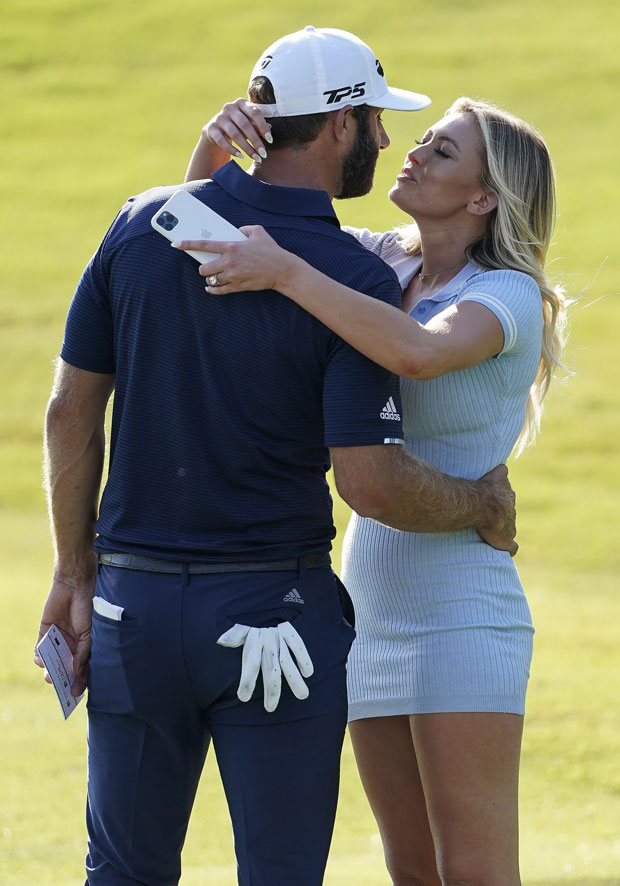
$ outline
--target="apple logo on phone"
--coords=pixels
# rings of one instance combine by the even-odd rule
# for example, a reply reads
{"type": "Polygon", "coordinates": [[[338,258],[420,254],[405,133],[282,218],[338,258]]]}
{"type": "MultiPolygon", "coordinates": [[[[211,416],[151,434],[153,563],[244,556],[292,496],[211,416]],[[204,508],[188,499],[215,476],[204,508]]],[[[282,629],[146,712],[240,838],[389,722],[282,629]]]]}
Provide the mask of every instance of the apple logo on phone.
{"type": "Polygon", "coordinates": [[[203,228],[201,232],[201,236],[202,238],[207,240],[211,238],[212,234],[212,233],[209,229],[205,228],[203,228]]]}

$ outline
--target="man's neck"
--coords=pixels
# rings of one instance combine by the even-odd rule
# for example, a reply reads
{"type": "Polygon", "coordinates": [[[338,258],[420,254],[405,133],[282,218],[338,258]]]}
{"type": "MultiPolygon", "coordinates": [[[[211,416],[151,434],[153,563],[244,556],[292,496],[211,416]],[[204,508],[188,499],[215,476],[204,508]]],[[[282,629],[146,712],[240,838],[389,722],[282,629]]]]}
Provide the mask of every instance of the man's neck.
{"type": "Polygon", "coordinates": [[[281,149],[274,152],[260,163],[254,163],[249,172],[254,177],[268,184],[285,187],[302,188],[325,191],[332,201],[338,188],[338,179],[330,163],[326,163],[324,159],[313,145],[306,150],[281,149]]]}

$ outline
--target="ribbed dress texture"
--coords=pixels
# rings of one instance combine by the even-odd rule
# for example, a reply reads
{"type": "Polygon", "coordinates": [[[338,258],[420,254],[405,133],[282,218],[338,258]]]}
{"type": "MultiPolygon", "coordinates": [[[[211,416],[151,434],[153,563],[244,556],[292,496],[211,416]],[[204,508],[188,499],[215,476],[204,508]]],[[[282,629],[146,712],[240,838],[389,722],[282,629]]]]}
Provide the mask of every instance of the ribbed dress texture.
{"type": "MultiPolygon", "coordinates": [[[[353,514],[343,544],[343,579],[355,603],[357,637],[350,654],[348,688],[351,720],[378,716],[438,712],[503,712],[523,714],[534,632],[528,605],[512,557],[485,544],[474,529],[438,535],[397,531],[353,514]]],[[[401,379],[406,452],[426,460],[447,474],[475,480],[508,458],[523,425],[528,394],[540,361],[543,322],[540,289],[530,276],[513,271],[486,271],[470,263],[438,293],[417,303],[410,314],[423,324],[454,303],[468,299],[484,305],[496,315],[505,333],[502,353],[473,367],[426,381],[401,379]]],[[[406,256],[394,235],[346,229],[394,268],[404,290],[420,266],[421,258],[406,256]]]]}

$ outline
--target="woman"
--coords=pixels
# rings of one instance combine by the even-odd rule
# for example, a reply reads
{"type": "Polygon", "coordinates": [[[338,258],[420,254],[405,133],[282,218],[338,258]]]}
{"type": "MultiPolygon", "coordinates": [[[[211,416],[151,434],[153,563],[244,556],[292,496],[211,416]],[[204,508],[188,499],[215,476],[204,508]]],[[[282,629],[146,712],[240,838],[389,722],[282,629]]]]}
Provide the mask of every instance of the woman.
{"type": "MultiPolygon", "coordinates": [[[[262,229],[248,227],[249,242],[209,247],[223,256],[202,268],[211,294],[272,287],[292,299],[373,360],[401,375],[407,450],[451,474],[474,479],[532,441],[539,424],[541,404],[563,346],[566,304],[562,289],[549,283],[543,269],[556,211],[552,162],[542,138],[526,123],[486,103],[461,98],[410,152],[389,196],[415,222],[389,233],[350,232],[394,267],[403,288],[403,312],[341,286],[277,246],[262,229]]],[[[439,535],[399,532],[353,514],[344,542],[343,578],[356,604],[358,636],[349,661],[350,732],[361,777],[380,830],[393,884],[515,886],[519,884],[517,795],[520,748],[533,633],[528,605],[510,556],[485,545],[473,530],[439,535]]],[[[237,101],[208,123],[188,170],[189,179],[209,175],[239,145],[257,160],[264,155],[269,126],[252,107],[237,101]]]]}

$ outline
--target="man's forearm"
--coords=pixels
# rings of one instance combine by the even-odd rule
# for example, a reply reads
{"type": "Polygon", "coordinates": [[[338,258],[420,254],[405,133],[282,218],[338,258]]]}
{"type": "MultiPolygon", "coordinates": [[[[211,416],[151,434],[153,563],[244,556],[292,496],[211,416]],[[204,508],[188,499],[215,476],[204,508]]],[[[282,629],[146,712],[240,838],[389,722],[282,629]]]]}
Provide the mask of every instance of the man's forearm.
{"type": "Polygon", "coordinates": [[[384,479],[387,485],[385,502],[381,504],[373,518],[397,529],[416,532],[446,532],[484,525],[489,517],[486,490],[478,483],[448,476],[423,460],[407,456],[404,452],[393,447],[390,475],[384,479]]]}
{"type": "Polygon", "coordinates": [[[506,478],[508,473],[502,465],[480,480],[470,481],[448,476],[421,459],[408,456],[401,446],[392,445],[331,450],[338,488],[345,499],[360,515],[369,517],[397,529],[416,532],[450,532],[472,527],[481,530],[490,530],[505,538],[514,536],[514,496],[506,478]]]}
{"type": "Polygon", "coordinates": [[[105,438],[103,422],[93,422],[79,413],[71,403],[52,397],[47,411],[45,441],[45,482],[56,557],[55,571],[69,581],[80,582],[91,575],[94,569],[93,539],[105,450],[105,438]]]}
{"type": "MultiPolygon", "coordinates": [[[[104,426],[106,406],[114,385],[114,375],[94,373],[76,368],[59,358],[53,391],[47,408],[44,446],[45,462],[45,480],[55,552],[54,576],[43,610],[37,638],[37,644],[53,623],[57,626],[67,641],[73,655],[73,667],[76,677],[71,693],[78,696],[87,685],[93,598],[96,576],[96,559],[93,549],[94,530],[105,451],[105,437],[104,426]]],[[[35,662],[40,667],[45,666],[35,647],[35,662]]]]}
{"type": "Polygon", "coordinates": [[[102,428],[88,435],[88,439],[77,439],[73,432],[74,424],[69,417],[61,418],[57,415],[50,420],[48,415],[45,450],[46,462],[46,488],[56,556],[56,569],[66,577],[80,581],[94,568],[93,550],[94,530],[105,449],[105,440],[102,428]]]}

